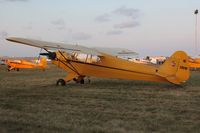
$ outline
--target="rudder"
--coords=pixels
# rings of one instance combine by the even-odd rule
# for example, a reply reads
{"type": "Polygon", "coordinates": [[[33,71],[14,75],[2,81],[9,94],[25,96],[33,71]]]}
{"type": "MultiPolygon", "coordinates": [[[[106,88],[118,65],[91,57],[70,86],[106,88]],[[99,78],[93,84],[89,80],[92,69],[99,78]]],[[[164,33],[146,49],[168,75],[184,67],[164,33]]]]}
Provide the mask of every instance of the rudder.
{"type": "Polygon", "coordinates": [[[40,60],[40,65],[43,69],[47,67],[47,59],[44,57],[43,56],[40,60]]]}
{"type": "Polygon", "coordinates": [[[170,82],[176,84],[180,84],[184,82],[189,79],[190,73],[189,65],[188,60],[188,56],[185,52],[181,51],[177,51],[168,59],[167,59],[163,65],[161,65],[157,71],[157,75],[158,75],[165,78],[170,82]]]}

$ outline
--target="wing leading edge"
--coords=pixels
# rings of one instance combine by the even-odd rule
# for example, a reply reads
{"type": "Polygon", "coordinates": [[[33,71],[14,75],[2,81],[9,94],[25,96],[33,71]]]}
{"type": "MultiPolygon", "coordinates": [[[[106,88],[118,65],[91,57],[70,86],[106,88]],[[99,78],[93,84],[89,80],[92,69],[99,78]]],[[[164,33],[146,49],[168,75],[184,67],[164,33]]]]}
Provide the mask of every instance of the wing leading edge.
{"type": "Polygon", "coordinates": [[[103,53],[109,54],[115,56],[129,56],[134,57],[139,55],[139,54],[135,52],[125,48],[114,48],[100,47],[93,47],[93,49],[103,53]]]}
{"type": "Polygon", "coordinates": [[[19,38],[15,37],[12,37],[5,39],[8,40],[8,41],[22,44],[31,46],[41,48],[48,50],[61,50],[72,51],[79,52],[83,53],[88,54],[99,56],[101,56],[103,55],[99,52],[93,49],[88,48],[80,45],[76,45],[60,43],[56,43],[50,42],[42,41],[31,39],[19,38]]]}
{"type": "Polygon", "coordinates": [[[137,53],[127,49],[121,48],[108,48],[98,47],[90,48],[83,46],[79,45],[75,45],[62,43],[52,42],[42,41],[31,39],[22,38],[14,37],[10,37],[6,39],[6,40],[17,43],[27,45],[44,49],[48,51],[51,51],[62,50],[75,52],[89,54],[98,56],[102,56],[104,55],[100,53],[103,53],[108,54],[114,56],[119,56],[128,55],[128,56],[135,55],[133,56],[138,55],[137,53]]]}

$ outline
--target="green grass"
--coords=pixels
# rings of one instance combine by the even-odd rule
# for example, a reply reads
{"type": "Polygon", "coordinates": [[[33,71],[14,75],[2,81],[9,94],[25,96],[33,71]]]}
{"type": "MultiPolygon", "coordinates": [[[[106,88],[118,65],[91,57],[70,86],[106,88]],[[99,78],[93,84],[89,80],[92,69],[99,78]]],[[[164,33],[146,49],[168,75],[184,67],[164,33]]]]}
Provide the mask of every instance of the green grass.
{"type": "Polygon", "coordinates": [[[64,87],[57,87],[55,83],[57,79],[66,76],[66,73],[59,69],[53,66],[50,68],[45,71],[35,70],[26,70],[7,72],[4,68],[0,68],[0,133],[9,132],[32,133],[45,132],[52,133],[56,132],[89,133],[130,133],[135,132],[139,133],[148,132],[174,132],[185,133],[191,132],[200,133],[200,72],[192,72],[190,80],[181,87],[174,86],[168,83],[158,83],[138,81],[115,80],[91,78],[91,84],[87,84],[82,85],[71,82],[64,87]]]}

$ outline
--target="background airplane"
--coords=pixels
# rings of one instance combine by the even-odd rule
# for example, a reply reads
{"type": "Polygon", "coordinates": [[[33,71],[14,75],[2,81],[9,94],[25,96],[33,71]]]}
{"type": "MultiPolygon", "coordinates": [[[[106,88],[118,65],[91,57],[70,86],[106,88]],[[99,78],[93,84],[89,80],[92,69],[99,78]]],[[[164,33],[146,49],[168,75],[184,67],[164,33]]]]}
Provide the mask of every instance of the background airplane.
{"type": "Polygon", "coordinates": [[[192,70],[195,70],[200,68],[200,58],[193,58],[189,57],[189,65],[192,70]]]}
{"type": "Polygon", "coordinates": [[[40,60],[33,62],[26,60],[22,59],[20,60],[16,60],[10,59],[6,60],[6,63],[8,67],[8,71],[15,70],[19,71],[19,69],[29,69],[38,68],[44,70],[45,70],[45,69],[47,66],[47,61],[45,57],[42,57],[40,60]]]}
{"type": "Polygon", "coordinates": [[[156,57],[147,56],[147,57],[143,59],[137,58],[129,58],[128,60],[133,62],[143,64],[156,65],[160,65],[164,63],[167,58],[168,57],[160,56],[154,56],[156,57]]]}

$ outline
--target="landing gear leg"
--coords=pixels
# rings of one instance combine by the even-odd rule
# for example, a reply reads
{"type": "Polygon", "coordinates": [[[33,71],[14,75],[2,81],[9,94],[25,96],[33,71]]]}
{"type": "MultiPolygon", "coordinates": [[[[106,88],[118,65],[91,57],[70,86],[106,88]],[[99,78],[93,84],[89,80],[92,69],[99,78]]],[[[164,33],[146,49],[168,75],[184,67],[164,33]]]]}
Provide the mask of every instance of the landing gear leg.
{"type": "Polygon", "coordinates": [[[91,82],[90,77],[86,77],[88,78],[88,82],[90,85],[91,82]]]}

